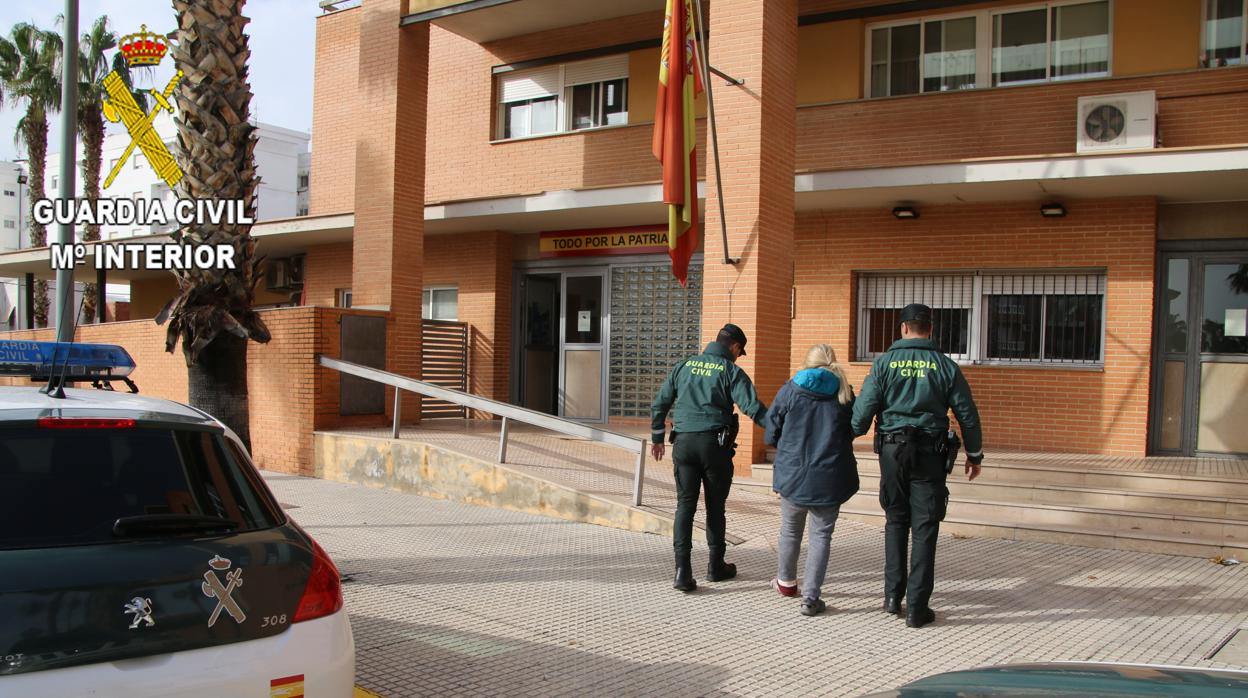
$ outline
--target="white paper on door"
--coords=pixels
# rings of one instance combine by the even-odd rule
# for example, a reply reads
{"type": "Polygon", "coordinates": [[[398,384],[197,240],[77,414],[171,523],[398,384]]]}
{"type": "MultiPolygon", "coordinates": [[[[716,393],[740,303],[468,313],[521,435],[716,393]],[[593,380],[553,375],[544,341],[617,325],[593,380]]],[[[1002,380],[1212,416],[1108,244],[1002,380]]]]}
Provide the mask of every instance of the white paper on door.
{"type": "Polygon", "coordinates": [[[1242,308],[1237,309],[1226,309],[1225,314],[1224,337],[1243,337],[1248,336],[1248,309],[1242,308]]]}
{"type": "Polygon", "coordinates": [[[591,332],[591,319],[592,311],[578,311],[578,332],[591,332]]]}

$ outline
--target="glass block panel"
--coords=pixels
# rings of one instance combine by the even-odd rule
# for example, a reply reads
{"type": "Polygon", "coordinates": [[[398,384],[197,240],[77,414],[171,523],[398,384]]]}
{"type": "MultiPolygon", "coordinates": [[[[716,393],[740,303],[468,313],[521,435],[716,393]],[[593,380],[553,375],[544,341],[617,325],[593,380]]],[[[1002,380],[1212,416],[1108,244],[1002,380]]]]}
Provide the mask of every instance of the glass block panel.
{"type": "Polygon", "coordinates": [[[675,363],[698,352],[700,338],[702,267],[697,265],[690,266],[687,287],[683,288],[673,279],[668,265],[616,266],[611,273],[611,351],[609,377],[610,416],[646,418],[653,398],[675,363]]]}

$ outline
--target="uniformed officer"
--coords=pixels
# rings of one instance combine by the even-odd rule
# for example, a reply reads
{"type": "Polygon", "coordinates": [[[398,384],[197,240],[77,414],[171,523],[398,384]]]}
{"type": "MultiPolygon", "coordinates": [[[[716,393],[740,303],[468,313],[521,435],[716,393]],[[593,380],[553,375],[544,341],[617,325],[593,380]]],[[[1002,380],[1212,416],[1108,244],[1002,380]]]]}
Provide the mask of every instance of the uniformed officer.
{"type": "Polygon", "coordinates": [[[864,435],[877,416],[876,443],[881,471],[879,497],[886,516],[885,612],[900,615],[902,597],[908,598],[906,624],[917,629],[935,620],[929,601],[933,589],[935,551],[940,522],[945,517],[948,494],[946,479],[957,447],[947,440],[951,407],[959,423],[967,452],[965,471],[971,481],[978,476],[983,455],[979,415],[968,384],[958,365],[939,350],[932,340],[932,311],[927,305],[909,304],[900,313],[902,337],[874,362],[853,410],[852,428],[855,435],[864,435]],[[907,577],[907,546],[913,534],[911,561],[907,577]]]}
{"type": "Polygon", "coordinates": [[[673,458],[678,500],[675,517],[674,546],[676,561],[674,588],[687,593],[697,588],[690,562],[693,521],[700,487],[705,489],[706,535],[710,556],[707,573],[712,582],[736,577],[736,565],[725,563],[725,505],[732,482],[737,418],[733,409],[734,403],[760,427],[768,409],[759,401],[750,377],[734,363],[737,358],[745,355],[746,335],[737,325],[727,323],[701,354],[686,359],[673,368],[652,404],[652,456],[660,462],[664,456],[665,422],[670,411],[673,419],[673,458]]]}

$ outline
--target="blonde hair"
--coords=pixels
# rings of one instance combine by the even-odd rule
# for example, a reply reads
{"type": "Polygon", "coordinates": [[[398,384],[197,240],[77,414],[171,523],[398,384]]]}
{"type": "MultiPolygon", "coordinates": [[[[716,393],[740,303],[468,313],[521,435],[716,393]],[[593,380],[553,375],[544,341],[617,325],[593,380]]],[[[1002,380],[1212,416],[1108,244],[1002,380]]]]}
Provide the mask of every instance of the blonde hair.
{"type": "Polygon", "coordinates": [[[853,398],[853,390],[844,371],[838,364],[835,352],[831,345],[824,343],[814,345],[808,350],[802,367],[808,369],[817,368],[831,372],[839,379],[838,400],[843,405],[848,404],[853,398]]]}

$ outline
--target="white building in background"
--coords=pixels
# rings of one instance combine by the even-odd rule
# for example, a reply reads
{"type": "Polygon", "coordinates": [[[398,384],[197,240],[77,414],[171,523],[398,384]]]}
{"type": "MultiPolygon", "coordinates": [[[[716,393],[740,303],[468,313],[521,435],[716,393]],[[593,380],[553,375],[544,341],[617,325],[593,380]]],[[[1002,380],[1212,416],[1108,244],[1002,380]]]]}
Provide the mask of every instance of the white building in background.
{"type": "MultiPolygon", "coordinates": [[[[28,204],[25,183],[18,180],[25,176],[25,162],[0,161],[0,252],[18,249],[27,245],[24,210],[28,204]]],[[[13,329],[24,326],[20,322],[24,317],[21,306],[22,301],[21,287],[19,279],[0,278],[0,330],[13,329]]]]}
{"type": "MultiPolygon", "coordinates": [[[[295,217],[299,212],[301,174],[308,174],[300,165],[305,161],[310,162],[309,151],[310,134],[264,123],[257,123],[257,142],[254,152],[259,183],[256,199],[256,220],[295,217]]],[[[107,240],[172,231],[175,225],[172,221],[173,192],[158,175],[138,148],[126,155],[132,139],[124,130],[107,134],[104,143],[101,170],[101,196],[117,199],[156,199],[162,201],[171,222],[164,226],[101,226],[101,239],[107,240]],[[115,166],[117,170],[116,178],[106,189],[102,186],[115,166]]],[[[176,126],[172,115],[162,111],[152,124],[171,152],[176,152],[176,126]]],[[[59,184],[59,155],[50,151],[47,158],[46,183],[48,195],[53,195],[59,184]]],[[[76,181],[78,196],[82,195],[82,178],[80,170],[76,181]]],[[[79,240],[84,231],[78,230],[79,240]]]]}
{"type": "MultiPolygon", "coordinates": [[[[254,153],[259,184],[256,196],[256,221],[307,215],[310,162],[310,134],[265,123],[256,123],[257,141],[254,153]]],[[[101,196],[117,199],[154,199],[162,201],[170,223],[163,225],[101,225],[100,235],[103,241],[172,231],[176,225],[173,220],[174,193],[158,175],[137,146],[127,155],[132,138],[123,130],[106,134],[100,172],[101,196]],[[106,189],[104,183],[116,166],[117,176],[106,189]]],[[[22,216],[14,212],[14,226],[11,230],[7,221],[10,201],[21,200],[29,210],[29,192],[16,186],[16,165],[0,162],[0,181],[5,182],[0,200],[0,250],[30,246],[22,216]],[[6,235],[16,230],[17,236],[6,235]],[[7,196],[11,189],[16,196],[7,196]]],[[[23,294],[22,280],[0,279],[0,329],[26,327],[24,308],[20,307],[23,294]]],[[[56,196],[60,182],[60,157],[50,141],[45,176],[45,191],[49,199],[56,196]]],[[[172,115],[162,111],[153,122],[156,131],[171,152],[175,152],[177,133],[172,115]]],[[[129,301],[129,285],[109,283],[107,290],[107,301],[129,301]]],[[[80,138],[76,177],[77,197],[83,195],[82,154],[80,138]]],[[[55,282],[49,282],[49,326],[55,326],[55,282]]],[[[75,292],[74,307],[81,307],[81,293],[75,292]]],[[[75,237],[80,241],[86,230],[78,229],[75,237]]],[[[49,239],[54,235],[54,226],[49,226],[49,239]]]]}
{"type": "Polygon", "coordinates": [[[296,216],[304,216],[308,215],[309,209],[309,191],[311,160],[311,153],[305,150],[304,152],[300,153],[298,163],[298,180],[296,216]]]}

